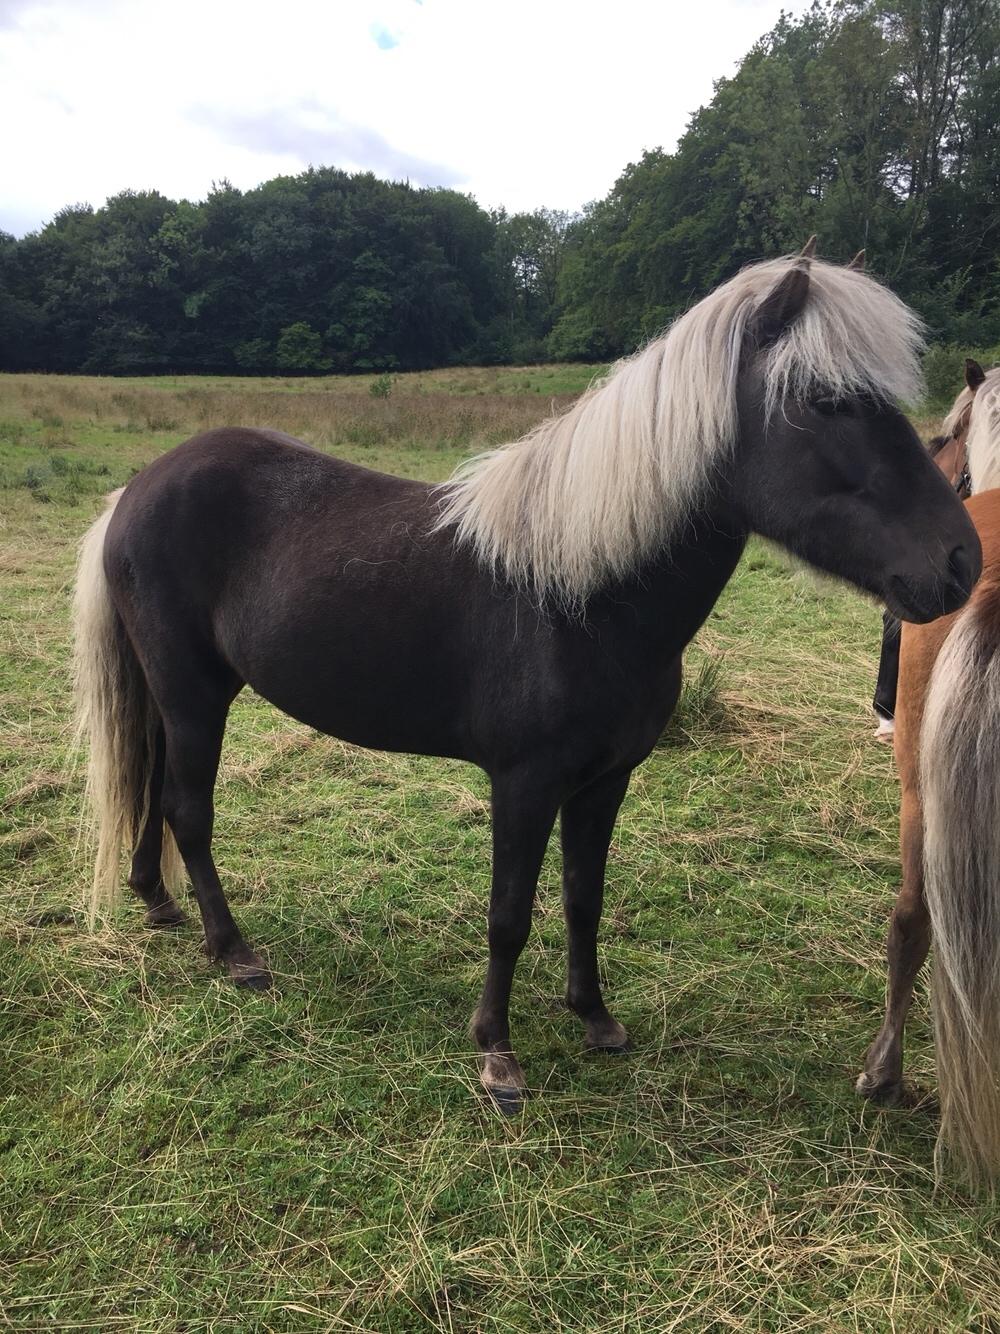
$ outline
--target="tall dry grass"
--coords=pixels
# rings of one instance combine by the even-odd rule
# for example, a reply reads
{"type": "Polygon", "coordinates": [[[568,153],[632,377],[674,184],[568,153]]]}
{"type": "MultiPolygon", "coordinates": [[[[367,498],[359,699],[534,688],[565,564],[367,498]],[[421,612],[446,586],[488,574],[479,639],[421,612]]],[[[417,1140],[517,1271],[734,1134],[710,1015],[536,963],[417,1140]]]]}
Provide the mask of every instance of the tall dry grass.
{"type": "Polygon", "coordinates": [[[325,449],[397,446],[409,449],[470,449],[493,446],[522,436],[547,414],[561,412],[575,399],[575,394],[516,394],[481,388],[467,392],[428,392],[420,377],[398,377],[388,398],[374,398],[363,381],[191,380],[160,385],[93,377],[8,376],[0,386],[0,419],[16,432],[18,423],[32,423],[55,435],[72,423],[76,429],[88,425],[105,432],[172,434],[180,438],[216,427],[235,425],[279,429],[325,449]]]}

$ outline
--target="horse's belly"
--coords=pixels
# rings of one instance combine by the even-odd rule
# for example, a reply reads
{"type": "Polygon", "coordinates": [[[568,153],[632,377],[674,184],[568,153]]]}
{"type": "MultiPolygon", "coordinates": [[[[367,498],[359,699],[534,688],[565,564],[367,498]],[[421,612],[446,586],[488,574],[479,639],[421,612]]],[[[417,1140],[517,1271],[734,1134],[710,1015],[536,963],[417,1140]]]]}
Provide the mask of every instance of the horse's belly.
{"type": "Polygon", "coordinates": [[[375,749],[473,759],[464,723],[467,691],[458,689],[446,669],[434,671],[427,661],[398,648],[396,652],[374,656],[363,652],[294,656],[286,652],[248,654],[244,666],[239,653],[232,655],[233,665],[254,691],[289,715],[319,731],[357,745],[375,749]]]}

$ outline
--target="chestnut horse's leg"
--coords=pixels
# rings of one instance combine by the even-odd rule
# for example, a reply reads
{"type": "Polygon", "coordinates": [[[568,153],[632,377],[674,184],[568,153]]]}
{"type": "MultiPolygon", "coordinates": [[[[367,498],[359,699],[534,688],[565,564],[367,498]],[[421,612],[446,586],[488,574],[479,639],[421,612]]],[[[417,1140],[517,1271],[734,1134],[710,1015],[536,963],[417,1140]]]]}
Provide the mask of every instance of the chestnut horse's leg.
{"type": "Polygon", "coordinates": [[[533,903],[539,871],[559,805],[559,796],[549,785],[542,785],[520,774],[492,778],[493,856],[492,887],[488,923],[489,961],[483,991],[472,1021],[472,1033],[480,1052],[480,1076],[484,1085],[504,1112],[512,1113],[520,1109],[525,1087],[524,1076],[510,1044],[508,1010],[514,970],[519,956],[529,936],[533,903]]]}
{"type": "Polygon", "coordinates": [[[915,978],[927,955],[931,938],[929,914],[923,898],[923,852],[922,814],[917,792],[904,790],[901,811],[901,850],[903,881],[893,910],[887,944],[889,971],[885,1020],[867,1055],[863,1071],[857,1082],[857,1091],[868,1098],[889,1104],[899,1101],[902,1090],[902,1051],[904,1024],[912,998],[915,978]]]}
{"type": "Polygon", "coordinates": [[[260,990],[271,986],[271,976],[262,959],[250,949],[231,915],[211,853],[214,812],[213,793],[221,752],[222,740],[232,692],[221,693],[201,682],[185,681],[184,706],[163,709],[166,744],[166,770],[162,801],[164,814],[173,831],[199,906],[204,926],[206,951],[210,957],[224,962],[234,982],[260,990]]]}
{"type": "Polygon", "coordinates": [[[186,921],[185,915],[176,903],[164,884],[161,871],[161,860],[163,836],[163,818],[161,801],[164,778],[165,741],[162,724],[157,729],[147,808],[143,825],[134,851],[128,884],[147,906],[146,921],[149,926],[176,926],[186,921]]]}
{"type": "Polygon", "coordinates": [[[627,1031],[609,1013],[602,997],[597,960],[597,938],[603,903],[605,867],[613,827],[631,775],[630,771],[603,777],[577,793],[564,804],[561,815],[561,838],[563,854],[563,897],[568,936],[568,973],[566,1002],[585,1023],[587,1048],[620,1051],[628,1049],[627,1031]]]}

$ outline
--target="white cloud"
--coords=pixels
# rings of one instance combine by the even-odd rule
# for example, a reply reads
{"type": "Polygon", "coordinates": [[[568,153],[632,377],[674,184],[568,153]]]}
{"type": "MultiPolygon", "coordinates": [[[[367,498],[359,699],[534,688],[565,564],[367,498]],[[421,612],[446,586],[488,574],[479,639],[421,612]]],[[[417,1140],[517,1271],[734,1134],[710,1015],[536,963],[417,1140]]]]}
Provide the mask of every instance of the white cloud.
{"type": "Polygon", "coordinates": [[[190,119],[218,132],[226,142],[260,152],[285,155],[317,164],[333,164],[350,171],[368,170],[389,179],[406,179],[417,185],[453,186],[462,183],[462,174],[443,164],[421,159],[397,150],[375,131],[366,126],[349,124],[312,99],[304,99],[286,106],[254,112],[235,112],[213,107],[194,108],[189,114],[190,119]]]}
{"type": "Polygon", "coordinates": [[[711,97],[713,80],[732,72],[743,53],[777,18],[781,0],[703,0],[696,6],[640,0],[493,0],[362,0],[333,4],[310,0],[171,0],[0,0],[0,226],[17,231],[39,224],[68,202],[94,202],[124,188],[155,188],[174,197],[202,198],[213,181],[225,177],[242,187],[319,162],[469,190],[486,206],[575,208],[606,193],[621,170],[647,147],[674,145],[691,112],[711,97]]]}

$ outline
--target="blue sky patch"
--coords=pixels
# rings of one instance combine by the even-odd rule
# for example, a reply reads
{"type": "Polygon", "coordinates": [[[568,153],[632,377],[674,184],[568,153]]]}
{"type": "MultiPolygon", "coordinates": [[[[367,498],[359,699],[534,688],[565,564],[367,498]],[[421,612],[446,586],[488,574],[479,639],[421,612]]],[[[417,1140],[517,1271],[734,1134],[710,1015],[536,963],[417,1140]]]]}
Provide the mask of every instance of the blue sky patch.
{"type": "Polygon", "coordinates": [[[373,23],[369,29],[371,35],[377,46],[382,50],[390,50],[398,45],[398,39],[388,28],[381,24],[377,23],[373,23]]]}

